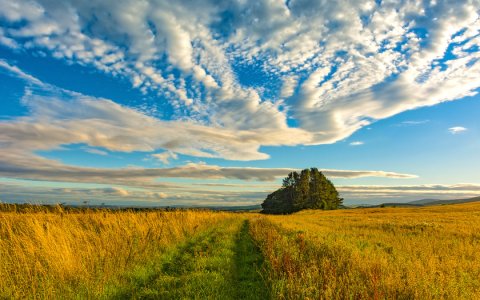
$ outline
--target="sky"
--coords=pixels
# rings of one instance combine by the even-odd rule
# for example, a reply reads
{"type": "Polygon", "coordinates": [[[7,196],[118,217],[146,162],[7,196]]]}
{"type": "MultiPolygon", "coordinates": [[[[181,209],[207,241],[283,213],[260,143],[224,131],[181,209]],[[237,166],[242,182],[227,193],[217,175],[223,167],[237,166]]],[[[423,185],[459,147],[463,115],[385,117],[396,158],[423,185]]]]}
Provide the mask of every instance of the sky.
{"type": "Polygon", "coordinates": [[[234,206],[258,204],[281,185],[281,181],[290,171],[316,167],[332,180],[347,205],[404,202],[426,198],[447,199],[480,196],[480,1],[374,1],[244,0],[234,1],[94,0],[88,1],[0,0],[0,202],[128,205],[143,206],[234,206]]]}

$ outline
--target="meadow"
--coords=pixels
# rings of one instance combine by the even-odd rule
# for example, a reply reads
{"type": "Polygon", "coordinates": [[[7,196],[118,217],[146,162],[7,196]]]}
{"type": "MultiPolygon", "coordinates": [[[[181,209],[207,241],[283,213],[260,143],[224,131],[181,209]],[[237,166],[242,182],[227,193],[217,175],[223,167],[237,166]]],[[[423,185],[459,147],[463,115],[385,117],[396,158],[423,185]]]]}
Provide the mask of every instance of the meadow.
{"type": "Polygon", "coordinates": [[[18,299],[29,298],[51,299],[58,298],[109,298],[117,293],[119,289],[129,285],[127,275],[137,267],[156,260],[163,254],[196,233],[202,233],[212,227],[233,219],[232,214],[197,211],[144,212],[122,211],[96,211],[90,210],[67,212],[60,207],[54,211],[33,210],[29,212],[0,212],[0,298],[14,298],[18,299]]]}
{"type": "Polygon", "coordinates": [[[65,210],[62,208],[0,211],[0,298],[33,299],[324,299],[480,299],[480,203],[470,203],[416,208],[378,208],[325,211],[304,211],[291,215],[264,215],[256,213],[232,213],[195,210],[161,211],[65,210]]]}
{"type": "Polygon", "coordinates": [[[448,205],[416,208],[379,208],[324,211],[306,211],[287,216],[271,216],[256,218],[251,223],[251,234],[257,242],[269,264],[270,271],[268,280],[273,293],[277,298],[320,299],[480,299],[480,202],[469,204],[448,205]]]}

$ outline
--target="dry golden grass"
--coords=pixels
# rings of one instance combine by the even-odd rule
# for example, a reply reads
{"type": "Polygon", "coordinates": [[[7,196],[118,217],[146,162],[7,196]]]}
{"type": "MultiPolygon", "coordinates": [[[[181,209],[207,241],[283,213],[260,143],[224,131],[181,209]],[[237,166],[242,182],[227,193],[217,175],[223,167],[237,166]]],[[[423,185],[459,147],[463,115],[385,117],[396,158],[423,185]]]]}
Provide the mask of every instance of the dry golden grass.
{"type": "Polygon", "coordinates": [[[327,299],[480,299],[480,203],[467,204],[439,206],[422,208],[394,208],[360,209],[329,211],[307,211],[287,216],[264,216],[252,221],[250,232],[261,248],[270,266],[270,280],[275,298],[327,299]]]}
{"type": "Polygon", "coordinates": [[[97,298],[106,293],[105,287],[115,286],[121,276],[137,265],[147,262],[192,235],[227,219],[232,218],[232,214],[200,211],[146,212],[120,212],[104,211],[62,212],[60,208],[53,212],[32,212],[28,213],[0,212],[0,298],[97,298]]]}
{"type": "MultiPolygon", "coordinates": [[[[91,298],[110,298],[131,287],[135,295],[136,283],[131,278],[149,278],[150,271],[160,272],[152,278],[172,277],[176,269],[183,271],[174,279],[185,283],[185,290],[197,295],[196,289],[204,291],[219,291],[215,283],[238,282],[231,278],[243,278],[241,274],[254,274],[257,270],[246,257],[250,256],[261,262],[261,254],[249,240],[248,231],[265,257],[266,271],[261,277],[266,277],[268,294],[277,299],[480,299],[480,203],[421,208],[388,208],[327,211],[306,211],[286,216],[271,216],[200,211],[144,212],[75,210],[25,208],[20,211],[0,212],[0,298],[91,298]],[[225,273],[225,279],[198,281],[192,279],[212,276],[212,265],[220,271],[214,276],[225,273]],[[164,265],[172,256],[179,266],[164,265]],[[150,270],[158,264],[158,270],[150,270]],[[234,271],[240,274],[229,274],[234,271]]],[[[147,284],[144,290],[153,293],[157,282],[151,287],[147,284]]],[[[247,285],[249,277],[245,275],[247,285]]]]}

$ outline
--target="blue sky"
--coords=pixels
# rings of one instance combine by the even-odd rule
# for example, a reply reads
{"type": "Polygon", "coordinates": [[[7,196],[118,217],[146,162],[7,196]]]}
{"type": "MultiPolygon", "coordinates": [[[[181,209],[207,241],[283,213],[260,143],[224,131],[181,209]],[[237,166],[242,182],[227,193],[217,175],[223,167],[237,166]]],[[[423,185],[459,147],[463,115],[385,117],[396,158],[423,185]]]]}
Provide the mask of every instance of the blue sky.
{"type": "Polygon", "coordinates": [[[347,204],[357,204],[415,200],[423,198],[452,198],[476,196],[480,193],[480,120],[480,50],[479,1],[434,2],[420,1],[346,1],[327,3],[315,1],[174,1],[91,1],[87,2],[15,1],[0,0],[0,202],[79,203],[83,202],[131,205],[244,205],[259,203],[280,184],[282,178],[291,170],[317,166],[334,182],[347,204]]]}

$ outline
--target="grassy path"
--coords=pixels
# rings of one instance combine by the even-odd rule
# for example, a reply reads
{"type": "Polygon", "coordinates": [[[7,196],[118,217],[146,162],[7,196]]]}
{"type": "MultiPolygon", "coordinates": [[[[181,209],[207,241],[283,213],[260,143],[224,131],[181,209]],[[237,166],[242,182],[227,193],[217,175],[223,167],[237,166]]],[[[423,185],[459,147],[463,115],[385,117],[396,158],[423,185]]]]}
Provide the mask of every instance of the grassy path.
{"type": "Polygon", "coordinates": [[[265,286],[265,282],[261,276],[263,261],[263,257],[259,250],[254,243],[249,233],[249,223],[246,219],[242,224],[240,230],[237,234],[235,246],[235,261],[233,273],[234,275],[234,283],[236,291],[235,299],[269,299],[269,289],[265,286]]]}
{"type": "Polygon", "coordinates": [[[130,274],[126,283],[123,287],[115,289],[107,298],[122,299],[241,299],[269,299],[268,291],[260,274],[263,262],[262,256],[254,244],[248,232],[249,225],[248,220],[240,219],[230,220],[222,225],[200,233],[188,241],[162,256],[157,260],[149,265],[140,267],[130,274]]]}

